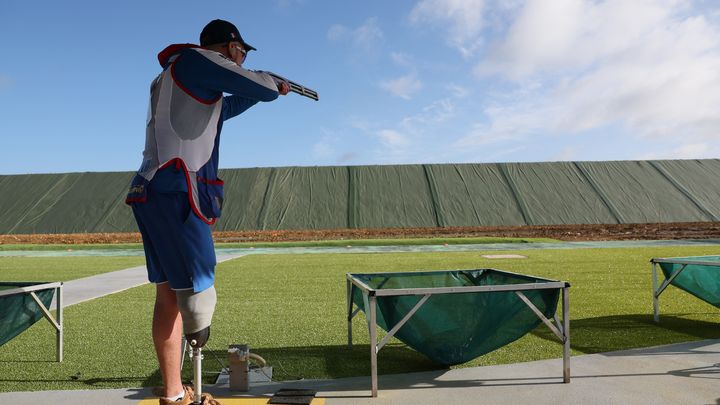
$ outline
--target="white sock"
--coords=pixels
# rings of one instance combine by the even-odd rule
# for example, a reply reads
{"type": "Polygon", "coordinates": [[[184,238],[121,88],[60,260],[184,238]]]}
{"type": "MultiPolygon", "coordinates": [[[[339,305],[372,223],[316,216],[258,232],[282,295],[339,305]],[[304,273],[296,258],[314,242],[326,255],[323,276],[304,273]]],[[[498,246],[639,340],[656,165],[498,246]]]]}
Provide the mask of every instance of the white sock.
{"type": "Polygon", "coordinates": [[[178,394],[169,396],[164,398],[170,401],[179,401],[183,399],[185,394],[184,391],[183,391],[178,394]]]}

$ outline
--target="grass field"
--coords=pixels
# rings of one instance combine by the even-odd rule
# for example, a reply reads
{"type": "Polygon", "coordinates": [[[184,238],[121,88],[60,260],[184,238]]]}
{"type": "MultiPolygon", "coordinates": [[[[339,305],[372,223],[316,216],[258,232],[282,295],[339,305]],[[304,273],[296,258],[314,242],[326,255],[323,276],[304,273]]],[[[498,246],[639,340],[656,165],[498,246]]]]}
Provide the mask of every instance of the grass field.
{"type": "MultiPolygon", "coordinates": [[[[348,245],[357,246],[396,246],[419,245],[466,244],[511,243],[521,243],[556,242],[560,240],[548,238],[523,238],[501,237],[468,237],[466,238],[441,238],[369,239],[306,241],[271,242],[252,242],[216,243],[216,248],[259,248],[272,247],[276,248],[287,247],[344,247],[348,245]]],[[[142,249],[142,243],[124,243],[121,244],[0,244],[0,251],[28,250],[33,251],[60,250],[64,251],[81,250],[94,250],[98,249],[109,250],[142,249]]]]}
{"type": "Polygon", "coordinates": [[[144,257],[69,257],[65,258],[51,257],[0,257],[0,281],[27,281],[31,282],[54,281],[67,281],[86,277],[111,271],[119,270],[145,264],[144,257]]]}
{"type": "MultiPolygon", "coordinates": [[[[720,312],[715,308],[671,286],[661,297],[662,323],[655,325],[652,320],[651,280],[648,260],[653,257],[717,254],[719,248],[709,247],[549,250],[512,251],[525,255],[527,259],[484,259],[481,252],[370,254],[253,255],[219,264],[217,274],[218,304],[204,363],[205,370],[217,371],[225,361],[227,344],[246,343],[272,365],[276,379],[323,378],[369,375],[368,334],[364,316],[356,316],[354,347],[346,349],[345,295],[345,273],[474,268],[490,267],[570,282],[571,340],[573,354],[592,353],[720,337],[720,312]]],[[[54,334],[51,327],[42,321],[0,348],[0,391],[150,386],[159,385],[160,381],[150,337],[150,327],[154,287],[147,285],[67,308],[65,312],[65,362],[54,363],[54,334]]],[[[536,330],[515,342],[459,367],[519,362],[561,357],[562,345],[542,324],[536,330]]],[[[423,356],[396,341],[379,352],[379,374],[430,370],[439,368],[423,356]]],[[[59,270],[57,277],[49,275],[42,280],[67,279],[59,270]]],[[[186,362],[185,377],[190,379],[191,369],[186,362]]],[[[68,262],[61,266],[69,272],[73,266],[68,262]]]]}

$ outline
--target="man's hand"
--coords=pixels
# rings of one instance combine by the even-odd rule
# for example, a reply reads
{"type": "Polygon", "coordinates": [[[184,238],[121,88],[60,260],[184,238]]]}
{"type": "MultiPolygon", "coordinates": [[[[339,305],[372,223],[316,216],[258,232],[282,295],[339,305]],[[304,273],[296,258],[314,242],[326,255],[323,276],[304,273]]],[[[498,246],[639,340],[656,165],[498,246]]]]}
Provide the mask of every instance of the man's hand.
{"type": "Polygon", "coordinates": [[[286,95],[289,93],[290,89],[290,87],[288,83],[284,81],[281,82],[277,84],[278,90],[280,95],[286,95]]]}

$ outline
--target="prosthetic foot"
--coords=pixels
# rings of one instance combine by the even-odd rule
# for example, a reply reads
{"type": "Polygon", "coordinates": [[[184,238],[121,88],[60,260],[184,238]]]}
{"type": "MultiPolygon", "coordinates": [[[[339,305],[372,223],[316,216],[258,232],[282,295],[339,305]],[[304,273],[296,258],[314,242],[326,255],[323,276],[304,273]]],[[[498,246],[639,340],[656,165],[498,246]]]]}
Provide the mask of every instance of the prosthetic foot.
{"type": "Polygon", "coordinates": [[[216,292],[214,286],[197,293],[190,290],[184,290],[176,291],[177,302],[183,321],[183,327],[186,340],[192,349],[194,397],[194,405],[215,405],[219,403],[215,400],[209,394],[203,395],[202,390],[202,348],[208,341],[210,334],[210,326],[212,317],[216,303],[216,292]]]}

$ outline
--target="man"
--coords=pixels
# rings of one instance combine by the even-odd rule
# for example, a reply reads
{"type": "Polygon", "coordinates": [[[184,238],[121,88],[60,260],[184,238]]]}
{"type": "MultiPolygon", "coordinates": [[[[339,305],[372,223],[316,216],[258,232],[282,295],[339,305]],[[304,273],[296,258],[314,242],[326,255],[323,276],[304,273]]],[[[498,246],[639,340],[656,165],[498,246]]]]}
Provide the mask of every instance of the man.
{"type": "Polygon", "coordinates": [[[234,25],[224,20],[213,20],[205,26],[200,35],[200,46],[185,44],[168,46],[157,56],[163,70],[152,83],[142,165],[132,182],[126,202],[131,205],[143,240],[149,281],[156,284],[156,297],[152,328],[152,335],[164,386],[160,404],[190,404],[194,398],[192,388],[182,386],[180,374],[181,340],[183,331],[187,339],[202,347],[209,337],[209,329],[215,305],[214,270],[216,260],[210,227],[220,215],[223,198],[223,182],[218,177],[218,149],[223,121],[238,115],[260,101],[269,102],[290,91],[286,82],[277,83],[266,73],[246,70],[242,66],[248,52],[256,49],[245,42],[234,25]]]}

